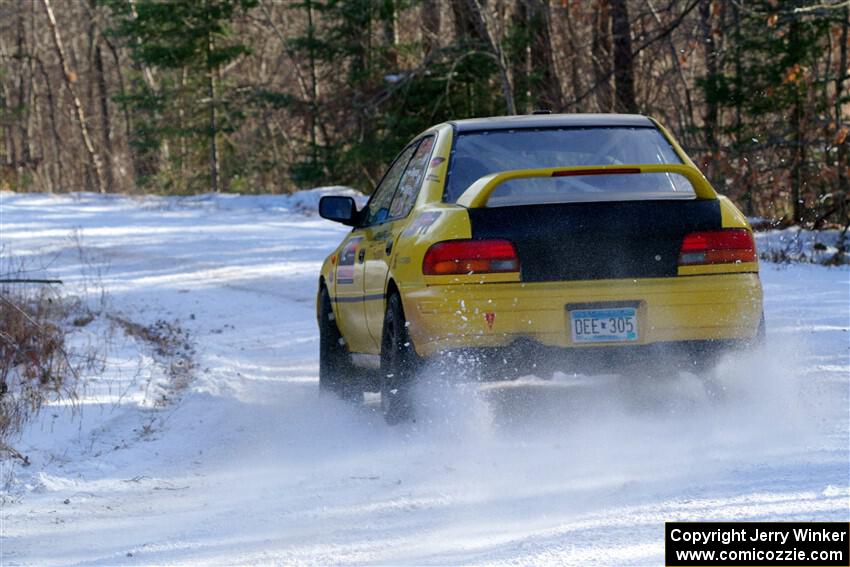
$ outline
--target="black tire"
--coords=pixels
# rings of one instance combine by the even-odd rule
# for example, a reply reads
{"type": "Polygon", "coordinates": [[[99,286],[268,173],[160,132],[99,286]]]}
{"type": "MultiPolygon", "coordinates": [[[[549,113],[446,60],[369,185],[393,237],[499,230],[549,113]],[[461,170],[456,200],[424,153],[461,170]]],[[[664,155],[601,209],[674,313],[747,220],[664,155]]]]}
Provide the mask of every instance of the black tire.
{"type": "Polygon", "coordinates": [[[343,338],[336,324],[328,291],[323,286],[320,291],[320,303],[319,322],[320,344],[319,381],[320,393],[332,393],[347,401],[357,402],[362,401],[363,391],[359,378],[360,372],[353,364],[343,338]]]}
{"type": "Polygon", "coordinates": [[[413,380],[421,361],[415,352],[410,339],[400,297],[396,292],[388,297],[383,329],[380,360],[381,370],[380,388],[382,412],[387,423],[394,424],[413,420],[415,416],[412,395],[413,380]]]}

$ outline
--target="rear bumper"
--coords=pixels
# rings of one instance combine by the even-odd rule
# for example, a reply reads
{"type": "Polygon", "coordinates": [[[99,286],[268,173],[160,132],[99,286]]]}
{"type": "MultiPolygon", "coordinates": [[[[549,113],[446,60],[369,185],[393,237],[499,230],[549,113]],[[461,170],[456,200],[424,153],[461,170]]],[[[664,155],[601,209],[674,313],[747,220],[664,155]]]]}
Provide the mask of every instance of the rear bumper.
{"type": "Polygon", "coordinates": [[[757,273],[728,274],[630,280],[606,280],[567,282],[440,285],[400,290],[416,352],[426,357],[442,351],[475,348],[506,347],[518,341],[527,341],[537,345],[585,350],[630,348],[661,343],[683,343],[707,341],[743,341],[751,339],[756,333],[762,313],[762,291],[757,273]],[[568,304],[603,304],[616,302],[635,302],[638,306],[638,340],[630,343],[579,345],[573,344],[569,331],[568,304]]]}

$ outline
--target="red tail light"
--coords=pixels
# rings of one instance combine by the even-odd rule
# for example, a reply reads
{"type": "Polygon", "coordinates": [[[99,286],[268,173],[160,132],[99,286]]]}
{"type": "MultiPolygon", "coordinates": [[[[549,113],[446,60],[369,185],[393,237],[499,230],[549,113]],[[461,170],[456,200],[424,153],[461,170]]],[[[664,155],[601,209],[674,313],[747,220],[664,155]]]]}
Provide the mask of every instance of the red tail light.
{"type": "Polygon", "coordinates": [[[426,253],[423,262],[423,275],[443,275],[518,272],[520,268],[519,260],[514,245],[508,240],[456,240],[437,243],[431,246],[426,253]]]}
{"type": "Polygon", "coordinates": [[[756,261],[756,254],[755,245],[751,232],[745,229],[727,229],[723,230],[695,232],[685,236],[680,250],[679,265],[697,265],[752,262],[756,261]]]}

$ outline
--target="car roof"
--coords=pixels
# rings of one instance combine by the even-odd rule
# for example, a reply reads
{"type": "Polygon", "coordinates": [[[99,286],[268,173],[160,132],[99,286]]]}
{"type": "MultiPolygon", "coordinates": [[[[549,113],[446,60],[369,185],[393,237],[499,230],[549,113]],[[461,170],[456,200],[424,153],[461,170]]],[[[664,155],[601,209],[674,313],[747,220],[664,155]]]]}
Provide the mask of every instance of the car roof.
{"type": "Polygon", "coordinates": [[[457,131],[462,132],[488,130],[538,128],[577,127],[655,127],[654,123],[646,116],[634,114],[589,114],[538,114],[477,118],[451,121],[447,122],[457,131]]]}

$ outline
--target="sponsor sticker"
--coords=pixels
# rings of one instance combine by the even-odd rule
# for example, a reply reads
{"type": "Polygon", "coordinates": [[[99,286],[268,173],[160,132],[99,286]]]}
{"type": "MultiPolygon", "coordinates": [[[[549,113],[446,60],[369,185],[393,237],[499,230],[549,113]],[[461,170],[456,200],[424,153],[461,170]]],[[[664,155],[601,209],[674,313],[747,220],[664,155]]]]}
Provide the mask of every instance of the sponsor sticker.
{"type": "Polygon", "coordinates": [[[428,230],[437,220],[441,216],[441,212],[424,212],[417,217],[416,217],[404,231],[403,236],[407,237],[426,234],[428,230]]]}
{"type": "Polygon", "coordinates": [[[339,263],[336,269],[336,283],[339,285],[349,285],[354,283],[354,267],[357,250],[363,238],[361,237],[355,237],[348,241],[344,246],[339,259],[339,263]]]}

